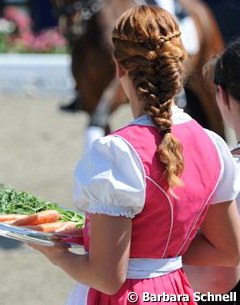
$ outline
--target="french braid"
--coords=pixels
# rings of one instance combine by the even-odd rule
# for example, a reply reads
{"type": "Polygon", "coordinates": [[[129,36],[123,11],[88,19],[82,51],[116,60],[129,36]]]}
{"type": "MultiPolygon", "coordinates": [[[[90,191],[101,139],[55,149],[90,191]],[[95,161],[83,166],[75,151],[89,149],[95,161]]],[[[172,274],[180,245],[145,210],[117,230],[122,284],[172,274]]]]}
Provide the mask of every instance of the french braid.
{"type": "Polygon", "coordinates": [[[113,54],[119,65],[129,72],[128,74],[133,83],[138,99],[143,101],[145,112],[150,115],[154,124],[162,134],[163,138],[157,150],[160,161],[164,164],[166,178],[168,181],[170,188],[181,184],[180,177],[183,171],[184,165],[181,143],[171,134],[172,118],[171,105],[174,98],[182,88],[185,62],[187,57],[186,52],[181,42],[179,28],[172,16],[166,11],[155,6],[149,6],[143,5],[134,7],[122,15],[114,27],[112,35],[113,47],[113,54]]]}

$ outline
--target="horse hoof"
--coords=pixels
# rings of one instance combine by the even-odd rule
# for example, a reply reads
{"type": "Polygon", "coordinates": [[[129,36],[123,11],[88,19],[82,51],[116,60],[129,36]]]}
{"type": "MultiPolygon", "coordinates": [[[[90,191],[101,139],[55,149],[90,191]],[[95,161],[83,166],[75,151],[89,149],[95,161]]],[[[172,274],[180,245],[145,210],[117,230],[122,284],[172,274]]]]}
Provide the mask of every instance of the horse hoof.
{"type": "Polygon", "coordinates": [[[79,112],[83,109],[82,108],[79,102],[75,100],[69,104],[65,105],[61,105],[60,108],[61,111],[73,113],[79,112]]]}

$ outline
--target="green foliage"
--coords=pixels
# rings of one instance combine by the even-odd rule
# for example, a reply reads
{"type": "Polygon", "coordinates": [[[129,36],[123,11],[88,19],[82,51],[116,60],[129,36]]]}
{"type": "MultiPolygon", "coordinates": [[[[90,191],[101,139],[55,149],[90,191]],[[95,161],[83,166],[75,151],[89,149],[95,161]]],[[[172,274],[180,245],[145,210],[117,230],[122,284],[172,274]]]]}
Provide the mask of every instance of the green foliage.
{"type": "Polygon", "coordinates": [[[68,47],[65,38],[60,35],[56,30],[50,30],[43,32],[37,36],[30,33],[29,36],[23,37],[12,36],[11,34],[5,33],[0,31],[0,53],[27,53],[50,54],[64,54],[68,53],[68,47]]]}
{"type": "Polygon", "coordinates": [[[55,210],[59,212],[62,221],[66,222],[67,221],[71,221],[77,223],[77,227],[83,227],[84,221],[84,216],[77,212],[70,210],[65,209],[61,207],[56,203],[47,202],[39,197],[33,195],[33,194],[22,191],[18,191],[11,187],[5,186],[7,185],[0,184],[0,214],[17,214],[30,215],[39,212],[47,210],[55,210]]]}
{"type": "Polygon", "coordinates": [[[7,39],[6,35],[0,32],[0,53],[7,53],[7,39]]]}

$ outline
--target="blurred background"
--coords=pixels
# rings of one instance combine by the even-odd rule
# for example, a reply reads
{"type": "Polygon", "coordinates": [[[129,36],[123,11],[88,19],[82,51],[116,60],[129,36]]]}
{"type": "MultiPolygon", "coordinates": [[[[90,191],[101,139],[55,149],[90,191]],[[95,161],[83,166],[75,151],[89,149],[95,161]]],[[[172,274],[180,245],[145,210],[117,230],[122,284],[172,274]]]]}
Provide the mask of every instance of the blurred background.
{"type": "Polygon", "coordinates": [[[240,27],[239,29],[240,22],[239,18],[240,8],[240,2],[237,0],[227,0],[229,1],[221,0],[204,0],[205,3],[208,4],[210,8],[213,12],[219,26],[225,42],[226,43],[240,35],[240,27]]]}
{"type": "MultiPolygon", "coordinates": [[[[71,66],[73,53],[79,52],[78,58],[83,61],[80,66],[83,70],[88,60],[82,51],[73,47],[75,40],[64,33],[59,25],[59,18],[64,11],[56,8],[56,1],[44,0],[0,0],[0,154],[0,182],[11,186],[19,190],[30,192],[49,201],[57,202],[64,207],[74,208],[72,201],[73,173],[76,164],[84,152],[85,148],[85,131],[92,119],[89,114],[92,110],[87,110],[79,106],[79,93],[76,87],[76,76],[71,66]]],[[[26,305],[65,305],[68,293],[74,285],[73,281],[49,263],[39,254],[19,242],[0,237],[0,271],[2,278],[0,289],[0,305],[7,305],[17,304],[26,305]]],[[[240,35],[240,0],[204,0],[205,4],[209,6],[220,29],[225,44],[232,39],[240,35]]],[[[132,118],[127,104],[123,104],[110,114],[107,127],[113,130],[123,125],[132,118]]],[[[104,1],[91,1],[91,8],[84,8],[84,23],[91,19],[99,9],[99,4],[104,1]]],[[[70,15],[86,1],[65,1],[71,4],[66,12],[70,15]]],[[[86,71],[84,81],[88,87],[87,78],[94,74],[94,68],[99,65],[99,61],[94,54],[94,67],[86,71]]],[[[81,39],[83,49],[87,41],[81,39]]],[[[90,90],[94,92],[95,88],[91,83],[90,90]]],[[[99,40],[94,40],[93,45],[98,44],[99,40]]]]}

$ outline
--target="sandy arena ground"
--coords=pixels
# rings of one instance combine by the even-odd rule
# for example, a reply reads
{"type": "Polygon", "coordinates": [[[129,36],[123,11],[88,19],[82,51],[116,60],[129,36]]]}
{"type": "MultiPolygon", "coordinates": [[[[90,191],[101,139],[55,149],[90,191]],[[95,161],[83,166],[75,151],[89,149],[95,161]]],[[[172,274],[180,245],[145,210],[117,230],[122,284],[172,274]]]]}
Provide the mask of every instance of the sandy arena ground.
{"type": "MultiPolygon", "coordinates": [[[[72,201],[72,174],[77,161],[82,155],[84,147],[84,131],[88,121],[88,117],[85,113],[69,114],[60,112],[58,108],[62,101],[55,99],[48,99],[27,98],[21,99],[0,97],[0,183],[5,183],[19,190],[26,190],[47,200],[56,202],[65,207],[74,208],[72,201]]],[[[64,305],[68,295],[75,282],[56,267],[52,265],[40,254],[19,242],[0,237],[0,271],[1,275],[0,300],[0,305],[64,305]]],[[[118,128],[131,118],[128,106],[124,106],[111,117],[110,122],[113,129],[118,128]]]]}

